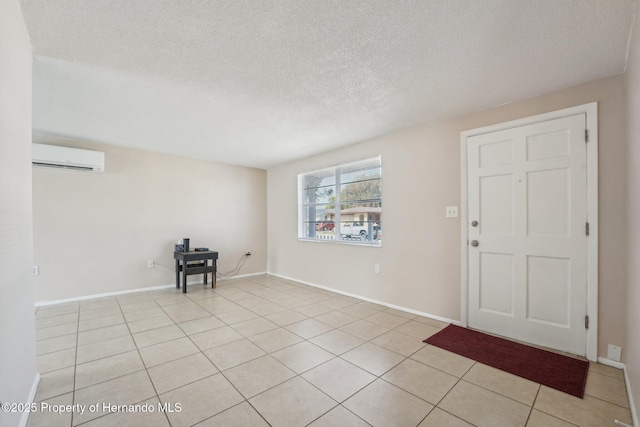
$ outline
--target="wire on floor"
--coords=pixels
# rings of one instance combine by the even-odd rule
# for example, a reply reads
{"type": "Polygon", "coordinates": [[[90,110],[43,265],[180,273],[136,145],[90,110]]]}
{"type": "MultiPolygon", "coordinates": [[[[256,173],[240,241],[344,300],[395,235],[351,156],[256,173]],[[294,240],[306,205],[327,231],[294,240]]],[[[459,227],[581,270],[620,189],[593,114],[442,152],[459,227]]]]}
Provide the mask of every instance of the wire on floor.
{"type": "Polygon", "coordinates": [[[239,260],[238,261],[235,268],[234,269],[224,273],[216,273],[216,277],[219,279],[227,278],[238,274],[244,265],[248,256],[249,255],[243,254],[239,260]]]}
{"type": "MultiPolygon", "coordinates": [[[[243,254],[237,263],[234,269],[224,273],[218,272],[216,274],[217,279],[222,279],[237,275],[243,267],[249,255],[243,254]]],[[[168,268],[159,264],[154,261],[153,267],[157,267],[171,272],[175,271],[174,268],[168,268]]]]}

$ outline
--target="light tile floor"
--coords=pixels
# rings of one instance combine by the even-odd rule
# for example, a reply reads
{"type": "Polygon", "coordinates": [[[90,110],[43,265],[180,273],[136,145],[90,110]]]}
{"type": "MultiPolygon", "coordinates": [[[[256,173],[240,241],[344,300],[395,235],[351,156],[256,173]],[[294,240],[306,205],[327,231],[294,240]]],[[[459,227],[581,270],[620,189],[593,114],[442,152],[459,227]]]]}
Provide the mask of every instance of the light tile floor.
{"type": "Polygon", "coordinates": [[[417,426],[424,427],[491,426],[614,426],[614,417],[630,425],[631,419],[622,372],[604,365],[591,364],[584,400],[567,395],[421,342],[447,325],[436,321],[267,275],[218,283],[216,290],[200,285],[190,285],[187,295],[172,289],[42,307],[36,310],[38,368],[42,378],[35,399],[43,410],[30,414],[28,426],[227,426],[417,426]],[[84,411],[53,413],[56,405],[87,405],[84,411]]]}

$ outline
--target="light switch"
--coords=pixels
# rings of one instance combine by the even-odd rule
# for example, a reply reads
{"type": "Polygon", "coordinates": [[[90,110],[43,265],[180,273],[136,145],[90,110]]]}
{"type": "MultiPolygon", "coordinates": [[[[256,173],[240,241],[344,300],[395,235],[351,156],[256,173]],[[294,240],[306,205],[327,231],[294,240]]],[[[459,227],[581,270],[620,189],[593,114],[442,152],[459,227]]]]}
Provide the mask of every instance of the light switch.
{"type": "Polygon", "coordinates": [[[447,206],[446,209],[446,217],[449,218],[457,218],[458,216],[458,207],[456,206],[447,206]]]}

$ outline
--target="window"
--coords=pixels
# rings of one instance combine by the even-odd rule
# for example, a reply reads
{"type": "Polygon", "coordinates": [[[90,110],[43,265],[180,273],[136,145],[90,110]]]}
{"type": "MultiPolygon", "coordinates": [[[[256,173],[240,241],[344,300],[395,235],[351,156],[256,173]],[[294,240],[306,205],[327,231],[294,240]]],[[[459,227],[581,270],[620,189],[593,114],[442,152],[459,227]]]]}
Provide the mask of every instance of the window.
{"type": "Polygon", "coordinates": [[[382,237],[381,158],[379,157],[345,164],[298,175],[299,205],[298,238],[328,241],[339,241],[380,246],[382,237]]]}

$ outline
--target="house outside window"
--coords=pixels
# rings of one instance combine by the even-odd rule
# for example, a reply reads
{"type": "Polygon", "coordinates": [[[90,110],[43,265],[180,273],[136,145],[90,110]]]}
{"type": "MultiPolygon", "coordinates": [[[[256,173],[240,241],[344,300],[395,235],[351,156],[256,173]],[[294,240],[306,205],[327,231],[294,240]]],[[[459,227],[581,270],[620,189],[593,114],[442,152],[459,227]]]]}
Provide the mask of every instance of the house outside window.
{"type": "Polygon", "coordinates": [[[298,176],[299,207],[298,226],[298,237],[303,240],[329,241],[380,246],[382,239],[382,193],[381,156],[348,163],[300,174],[298,176]]]}

